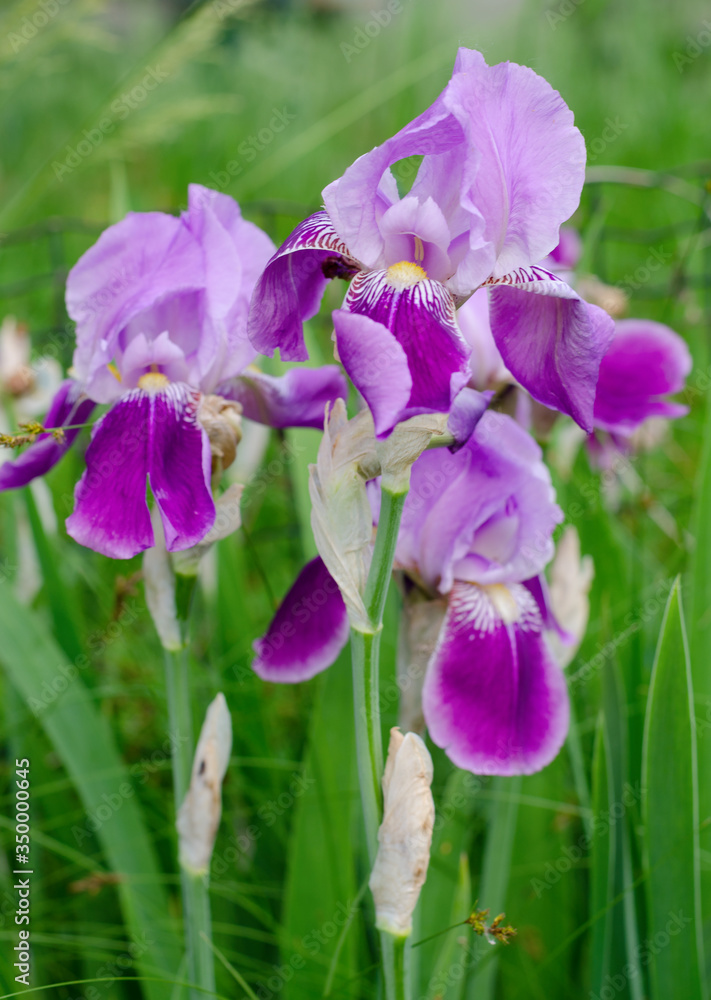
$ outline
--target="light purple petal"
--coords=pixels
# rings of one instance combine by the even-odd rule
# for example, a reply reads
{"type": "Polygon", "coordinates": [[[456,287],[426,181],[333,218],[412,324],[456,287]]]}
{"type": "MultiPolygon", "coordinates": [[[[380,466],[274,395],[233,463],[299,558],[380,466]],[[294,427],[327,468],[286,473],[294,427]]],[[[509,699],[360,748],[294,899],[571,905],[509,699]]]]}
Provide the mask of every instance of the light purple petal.
{"type": "Polygon", "coordinates": [[[378,224],[378,217],[386,206],[381,182],[390,165],[401,159],[420,154],[442,154],[463,142],[464,134],[460,125],[445,106],[441,94],[431,107],[378,147],[360,157],[348,168],[343,176],[330,184],[323,192],[324,204],[334,228],[347,245],[352,255],[368,267],[379,267],[384,263],[384,239],[378,224]]]}
{"type": "Polygon", "coordinates": [[[688,407],[668,401],[663,397],[680,391],[692,367],[691,355],[683,339],[667,326],[647,320],[630,319],[618,322],[615,326],[615,335],[611,345],[600,366],[600,373],[595,396],[594,421],[596,427],[621,434],[629,433],[650,416],[677,417],[686,415],[688,407]]]}
{"type": "Polygon", "coordinates": [[[159,212],[146,213],[130,213],[121,221],[105,230],[71,270],[67,279],[66,298],[68,314],[77,324],[77,343],[73,363],[77,378],[84,383],[88,392],[99,402],[106,401],[92,390],[92,381],[114,357],[120,333],[133,317],[153,307],[168,296],[196,291],[204,285],[203,255],[199,243],[179,219],[159,212]]]}
{"type": "MultiPolygon", "coordinates": [[[[58,441],[50,434],[42,435],[14,460],[5,462],[0,467],[0,490],[23,487],[35,478],[46,474],[63,456],[75,440],[81,428],[78,426],[65,432],[63,441],[58,441]]],[[[80,386],[76,381],[69,379],[62,383],[54,397],[42,426],[53,428],[65,426],[86,424],[95,406],[94,402],[82,395],[80,386]]]]}
{"type": "Polygon", "coordinates": [[[449,448],[453,453],[459,450],[470,438],[479,422],[486,411],[494,395],[493,391],[480,392],[472,388],[466,387],[457,395],[451,409],[447,426],[448,433],[454,437],[456,443],[449,448]]]}
{"type": "Polygon", "coordinates": [[[253,663],[253,669],[263,680],[286,683],[297,683],[311,678],[331,665],[348,641],[349,625],[345,604],[336,583],[326,568],[321,558],[317,557],[305,566],[280,606],[265,635],[253,644],[257,657],[253,663]]]}
{"type": "Polygon", "coordinates": [[[206,433],[196,420],[199,395],[183,384],[171,384],[165,391],[148,393],[136,388],[120,399],[95,426],[86,457],[87,468],[75,490],[75,510],[67,521],[67,531],[76,541],[112,558],[129,558],[153,545],[154,540],[147,500],[148,482],[161,512],[168,551],[175,551],[191,547],[202,539],[214,522],[215,510],[210,490],[210,448],[206,433]]]}
{"type": "Polygon", "coordinates": [[[276,249],[271,239],[256,225],[242,218],[239,205],[231,197],[193,183],[189,188],[189,209],[181,218],[202,246],[205,275],[205,323],[214,329],[220,346],[216,353],[207,329],[199,347],[201,377],[211,383],[238,374],[254,358],[255,352],[247,336],[247,318],[250,300],[258,279],[276,249]]]}
{"type": "MultiPolygon", "coordinates": [[[[440,282],[422,279],[413,284],[403,284],[392,277],[390,270],[367,273],[361,273],[354,278],[348,291],[344,305],[350,312],[363,315],[387,327],[404,352],[411,380],[410,394],[405,409],[399,414],[398,421],[422,413],[448,411],[456,395],[467,382],[471,374],[468,363],[470,351],[457,326],[452,297],[440,282]]],[[[393,360],[398,372],[390,372],[383,366],[382,379],[374,372],[374,381],[379,383],[377,392],[384,393],[383,384],[394,385],[401,369],[400,356],[393,360]]],[[[360,386],[343,358],[344,365],[360,391],[360,386]]],[[[398,383],[398,400],[403,394],[403,383],[398,383]]],[[[375,364],[380,365],[380,354],[375,364]]]]}
{"type": "Polygon", "coordinates": [[[391,432],[395,425],[404,419],[412,389],[412,381],[405,352],[393,335],[385,326],[368,317],[341,309],[333,312],[333,320],[338,353],[347,373],[364,398],[373,416],[376,435],[383,436],[391,432]]]}
{"type": "Polygon", "coordinates": [[[491,331],[489,311],[489,294],[486,288],[482,287],[475,292],[457,311],[456,315],[459,328],[464,338],[472,350],[470,365],[472,372],[472,383],[477,389],[482,390],[499,383],[511,381],[511,376],[506,368],[491,331]]]}
{"type": "Polygon", "coordinates": [[[400,567],[411,570],[430,589],[448,593],[456,579],[482,584],[521,582],[540,572],[553,555],[552,532],[562,518],[541,452],[535,441],[510,417],[487,410],[467,444],[453,455],[446,449],[427,450],[413,465],[410,491],[406,500],[396,554],[400,567]]]}
{"type": "Polygon", "coordinates": [[[451,593],[448,610],[435,651],[429,665],[423,689],[423,711],[431,738],[457,766],[479,774],[505,775],[528,774],[541,770],[555,758],[565,739],[569,721],[569,704],[565,680],[544,643],[540,615],[531,594],[520,584],[506,590],[457,583],[451,593]],[[503,620],[501,606],[514,609],[516,620],[503,620]]]}
{"type": "Polygon", "coordinates": [[[313,317],[318,311],[326,284],[332,277],[350,275],[356,266],[349,256],[348,247],[336,233],[326,212],[320,211],[300,223],[268,263],[256,286],[249,311],[248,332],[253,346],[262,353],[272,357],[277,346],[283,361],[305,361],[308,357],[303,337],[303,322],[313,317]]]}
{"type": "Polygon", "coordinates": [[[575,228],[567,226],[563,226],[560,231],[558,244],[550,253],[549,260],[555,265],[557,269],[574,270],[577,265],[582,253],[582,239],[575,228]]]}
{"type": "MultiPolygon", "coordinates": [[[[501,63],[489,68],[480,52],[462,48],[458,54],[454,72],[444,97],[445,106],[457,117],[470,145],[478,149],[480,158],[473,185],[464,200],[477,209],[485,220],[485,239],[495,247],[494,277],[502,277],[514,269],[541,260],[558,244],[560,224],[570,217],[578,205],[584,179],[586,154],[584,141],[565,102],[549,83],[529,68],[512,63],[501,63]]],[[[472,290],[471,275],[466,275],[467,288],[458,286],[461,276],[456,275],[450,286],[459,294],[472,290]]]]}
{"type": "Polygon", "coordinates": [[[541,404],[568,414],[588,432],[592,430],[595,390],[601,361],[614,335],[614,322],[603,310],[584,301],[564,282],[541,267],[519,268],[491,286],[490,314],[492,333],[507,368],[521,385],[541,404]]]}
{"type": "Polygon", "coordinates": [[[303,368],[293,369],[279,377],[268,375],[256,369],[249,369],[241,375],[218,387],[218,395],[241,403],[244,416],[252,420],[278,428],[295,427],[311,427],[322,430],[326,405],[339,398],[347,399],[348,389],[346,381],[337,365],[329,365],[314,369],[303,368]]]}

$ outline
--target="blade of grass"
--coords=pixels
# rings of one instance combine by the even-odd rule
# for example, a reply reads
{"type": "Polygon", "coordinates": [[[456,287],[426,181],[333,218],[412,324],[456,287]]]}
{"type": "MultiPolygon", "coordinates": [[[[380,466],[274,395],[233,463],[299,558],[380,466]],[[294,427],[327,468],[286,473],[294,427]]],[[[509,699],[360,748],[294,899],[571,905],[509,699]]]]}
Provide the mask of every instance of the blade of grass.
{"type": "MultiPolygon", "coordinates": [[[[117,887],[127,929],[137,940],[150,942],[150,971],[160,968],[173,975],[181,958],[177,938],[166,922],[167,898],[159,882],[160,872],[154,850],[106,719],[96,710],[75,666],[67,660],[38,617],[17,603],[8,585],[0,582],[0,632],[3,638],[0,650],[0,660],[13,684],[31,706],[45,690],[56,694],[38,710],[38,719],[71,777],[87,813],[92,815],[118,798],[120,802],[120,813],[112,814],[98,828],[96,835],[102,847],[110,870],[125,877],[117,887]],[[101,775],[102,770],[112,772],[117,777],[109,779],[101,775]],[[142,877],[140,886],[132,882],[133,875],[142,877]],[[125,787],[131,789],[131,794],[118,794],[125,787]]],[[[146,991],[151,1000],[164,1000],[168,993],[156,982],[146,980],[146,991]]],[[[136,962],[142,970],[146,962],[136,962]]]]}
{"type": "Polygon", "coordinates": [[[651,951],[650,969],[654,1000],[677,996],[689,1000],[705,1000],[707,993],[704,971],[699,860],[697,766],[691,670],[680,598],[680,585],[678,579],[669,597],[660,634],[649,692],[644,737],[643,806],[645,858],[648,873],[647,892],[648,937],[656,946],[651,951]]]}

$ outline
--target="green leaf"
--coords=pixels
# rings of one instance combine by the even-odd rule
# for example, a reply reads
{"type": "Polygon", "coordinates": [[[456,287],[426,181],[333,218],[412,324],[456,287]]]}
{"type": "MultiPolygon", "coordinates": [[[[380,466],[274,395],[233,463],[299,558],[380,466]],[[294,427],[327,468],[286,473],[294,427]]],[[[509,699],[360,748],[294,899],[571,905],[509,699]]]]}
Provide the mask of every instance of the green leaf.
{"type": "MultiPolygon", "coordinates": [[[[145,976],[155,976],[156,969],[174,979],[180,963],[180,948],[174,930],[166,921],[168,903],[156,857],[126,770],[123,765],[107,721],[95,708],[79,673],[81,661],[71,665],[37,616],[18,604],[8,586],[0,581],[0,660],[12,683],[35,713],[72,780],[88,816],[101,816],[100,809],[113,811],[95,830],[109,870],[122,876],[117,888],[127,929],[142,951],[135,964],[145,976]],[[117,801],[121,804],[112,810],[112,803],[117,801]]],[[[157,982],[146,982],[145,991],[150,1000],[166,1000],[170,988],[157,982]]]]}
{"type": "Polygon", "coordinates": [[[647,876],[647,938],[657,946],[650,948],[650,972],[654,1000],[682,997],[686,1000],[705,1000],[707,994],[704,974],[699,867],[697,766],[691,673],[678,579],[670,595],[661,629],[648,697],[643,750],[643,810],[645,857],[647,876]]]}
{"type": "MultiPolygon", "coordinates": [[[[609,823],[602,823],[591,844],[590,873],[590,912],[592,921],[591,960],[591,986],[593,994],[598,995],[610,970],[610,957],[612,944],[614,905],[614,860],[615,839],[611,837],[609,823]]],[[[593,758],[592,801],[595,818],[599,820],[608,815],[610,804],[610,790],[608,778],[609,752],[602,714],[598,721],[593,758]]]]}
{"type": "Polygon", "coordinates": [[[312,716],[309,742],[304,769],[304,794],[297,799],[288,852],[281,964],[288,970],[291,963],[299,972],[288,981],[288,1000],[312,1000],[322,994],[335,950],[340,946],[331,996],[337,998],[351,994],[359,966],[355,958],[356,926],[362,922],[356,918],[344,942],[339,942],[339,934],[356,902],[358,890],[353,861],[355,852],[353,814],[354,807],[360,811],[360,799],[355,771],[355,747],[349,647],[319,681],[320,688],[312,716]]]}

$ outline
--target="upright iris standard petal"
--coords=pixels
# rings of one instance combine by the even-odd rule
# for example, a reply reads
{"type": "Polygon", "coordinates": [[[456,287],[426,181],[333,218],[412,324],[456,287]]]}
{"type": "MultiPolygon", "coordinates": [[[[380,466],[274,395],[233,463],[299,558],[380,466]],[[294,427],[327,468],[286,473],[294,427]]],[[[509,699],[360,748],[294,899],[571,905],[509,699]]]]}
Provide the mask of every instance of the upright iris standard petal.
{"type": "MultiPolygon", "coordinates": [[[[356,275],[348,291],[344,306],[349,311],[370,318],[388,329],[405,354],[411,382],[409,399],[398,420],[429,412],[448,412],[457,394],[471,376],[468,361],[471,352],[457,326],[451,295],[441,283],[426,278],[424,271],[415,264],[404,262],[386,270],[356,275]]],[[[384,368],[383,377],[388,381],[388,371],[384,368]]]]}
{"type": "Polygon", "coordinates": [[[457,396],[450,411],[447,427],[448,433],[452,435],[455,443],[449,447],[451,451],[455,452],[465,445],[470,438],[487,409],[494,395],[494,391],[486,391],[482,392],[466,386],[457,396]]]}
{"type": "Polygon", "coordinates": [[[76,488],[74,513],[67,520],[67,532],[77,541],[113,558],[129,558],[153,545],[154,539],[147,500],[147,487],[149,483],[161,513],[168,551],[190,548],[202,539],[214,522],[215,510],[210,490],[210,451],[208,437],[197,422],[198,393],[183,384],[171,384],[159,391],[133,390],[122,398],[96,425],[86,456],[87,468],[76,488]]]}
{"type": "Polygon", "coordinates": [[[327,214],[321,210],[300,223],[268,263],[257,284],[252,297],[248,323],[248,333],[254,348],[271,357],[278,346],[283,361],[307,361],[308,355],[303,337],[303,322],[314,316],[318,311],[326,284],[333,277],[351,275],[359,266],[350,258],[348,247],[334,229],[327,214]]]}
{"type": "Polygon", "coordinates": [[[242,374],[218,387],[218,394],[241,404],[244,417],[276,428],[295,427],[311,427],[322,430],[326,405],[333,402],[338,398],[347,399],[348,391],[346,380],[337,366],[330,365],[315,369],[292,369],[282,376],[270,376],[256,369],[249,368],[242,374]]]}
{"type": "Polygon", "coordinates": [[[507,775],[534,773],[547,765],[556,755],[564,741],[569,721],[569,705],[565,678],[553,660],[542,636],[540,615],[530,592],[520,585],[487,587],[457,583],[452,591],[445,621],[426,675],[423,691],[423,709],[431,739],[445,750],[455,765],[480,774],[507,775]]]}
{"type": "Polygon", "coordinates": [[[568,414],[587,431],[592,431],[595,391],[601,362],[614,336],[614,321],[603,310],[584,301],[564,282],[542,267],[521,268],[491,285],[490,315],[492,333],[507,368],[533,398],[547,406],[568,414]]]}
{"type": "Polygon", "coordinates": [[[296,683],[307,680],[331,665],[347,642],[349,633],[349,625],[346,607],[337,585],[321,558],[317,557],[306,565],[284,599],[265,635],[253,644],[257,656],[252,667],[263,680],[286,683],[296,683]]]}
{"type": "Polygon", "coordinates": [[[83,396],[79,384],[73,380],[69,379],[63,382],[55,395],[43,424],[48,428],[68,427],[61,441],[57,440],[50,434],[40,435],[36,441],[14,460],[3,463],[0,467],[0,490],[23,487],[34,479],[47,473],[63,456],[72,444],[79,433],[82,425],[87,421],[95,406],[93,401],[83,396]]]}
{"type": "MultiPolygon", "coordinates": [[[[479,163],[471,188],[462,192],[462,202],[476,207],[485,221],[484,239],[495,248],[494,278],[502,277],[514,269],[542,259],[558,244],[560,225],[576,210],[583,184],[586,157],[584,139],[574,124],[573,113],[549,83],[529,68],[508,62],[489,67],[479,52],[462,48],[458,54],[453,74],[443,100],[460,123],[470,145],[479,151],[479,163]]],[[[461,286],[462,275],[456,275],[450,287],[459,294],[472,290],[461,286]]],[[[479,284],[489,275],[482,275],[475,284],[479,284]]]]}
{"type": "Polygon", "coordinates": [[[628,434],[650,416],[673,417],[683,416],[689,408],[669,401],[665,397],[681,390],[692,366],[691,354],[682,338],[667,326],[647,320],[631,319],[618,322],[615,327],[615,335],[609,350],[602,360],[595,398],[594,413],[595,426],[613,433],[628,434]]]}

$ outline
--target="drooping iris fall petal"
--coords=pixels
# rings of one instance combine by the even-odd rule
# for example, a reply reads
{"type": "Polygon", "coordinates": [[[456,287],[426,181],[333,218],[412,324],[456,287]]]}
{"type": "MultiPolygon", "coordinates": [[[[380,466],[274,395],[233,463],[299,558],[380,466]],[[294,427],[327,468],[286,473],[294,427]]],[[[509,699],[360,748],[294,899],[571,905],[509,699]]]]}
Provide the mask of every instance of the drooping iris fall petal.
{"type": "Polygon", "coordinates": [[[484,587],[457,582],[451,591],[447,614],[423,686],[423,709],[431,739],[445,750],[454,764],[479,774],[508,775],[533,773],[547,765],[557,754],[566,736],[569,718],[569,704],[565,679],[544,643],[540,613],[529,591],[520,585],[484,587]]]}
{"type": "Polygon", "coordinates": [[[151,488],[162,517],[167,549],[173,551],[189,548],[201,540],[215,521],[215,508],[210,489],[210,448],[207,435],[197,421],[198,394],[184,384],[172,383],[157,391],[133,390],[116,403],[96,425],[86,455],[87,468],[75,490],[75,510],[67,521],[67,532],[77,541],[113,558],[129,558],[154,544],[147,498],[147,485],[151,488]]]}
{"type": "Polygon", "coordinates": [[[349,624],[345,605],[336,583],[319,556],[305,566],[281,604],[265,635],[253,644],[257,656],[253,663],[253,669],[263,680],[284,683],[296,683],[310,679],[333,663],[348,640],[349,624]]]}

